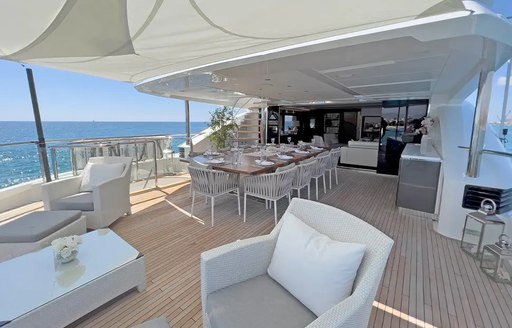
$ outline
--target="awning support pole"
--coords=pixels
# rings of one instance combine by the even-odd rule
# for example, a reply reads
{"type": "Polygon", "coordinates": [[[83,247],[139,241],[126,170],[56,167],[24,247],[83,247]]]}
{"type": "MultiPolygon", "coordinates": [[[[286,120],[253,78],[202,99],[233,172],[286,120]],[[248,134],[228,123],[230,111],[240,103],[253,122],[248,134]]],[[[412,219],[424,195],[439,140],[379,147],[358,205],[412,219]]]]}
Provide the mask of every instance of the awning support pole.
{"type": "Polygon", "coordinates": [[[26,67],[26,72],[30,91],[34,117],[37,131],[38,139],[38,148],[40,157],[40,161],[42,162],[44,178],[46,182],[51,182],[51,177],[49,164],[46,145],[40,114],[35,86],[32,69],[26,67]]]}
{"type": "Polygon", "coordinates": [[[508,99],[509,93],[511,75],[512,65],[512,59],[509,59],[508,63],[507,64],[507,71],[505,87],[504,94],[503,104],[501,117],[500,124],[499,134],[501,138],[505,138],[504,131],[504,126],[507,116],[508,99]]]}
{"type": "Polygon", "coordinates": [[[263,138],[262,143],[264,146],[267,142],[268,138],[268,108],[269,107],[265,106],[262,111],[263,129],[263,135],[262,133],[264,140],[263,138]]]}
{"type": "Polygon", "coordinates": [[[186,131],[186,144],[189,145],[190,151],[191,152],[193,152],[193,144],[191,138],[191,133],[190,112],[190,108],[189,101],[187,100],[185,100],[185,111],[186,131]]]}
{"type": "Polygon", "coordinates": [[[468,177],[475,178],[479,177],[480,166],[486,131],[492,88],[492,84],[495,71],[496,55],[496,44],[485,39],[484,43],[482,56],[484,60],[480,74],[473,124],[470,147],[469,148],[468,164],[466,174],[468,177]]]}

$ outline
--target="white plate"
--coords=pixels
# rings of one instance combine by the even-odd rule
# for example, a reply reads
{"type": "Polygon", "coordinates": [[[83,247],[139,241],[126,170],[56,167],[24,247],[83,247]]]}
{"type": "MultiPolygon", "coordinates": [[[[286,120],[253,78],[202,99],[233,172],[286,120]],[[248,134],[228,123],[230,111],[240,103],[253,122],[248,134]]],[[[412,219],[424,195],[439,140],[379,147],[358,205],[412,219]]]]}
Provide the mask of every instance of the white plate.
{"type": "Polygon", "coordinates": [[[323,150],[323,148],[315,147],[316,146],[311,146],[311,149],[316,151],[323,150]]]}
{"type": "Polygon", "coordinates": [[[209,160],[208,163],[211,164],[221,164],[225,162],[224,159],[211,159],[213,160],[209,160]]]}
{"type": "Polygon", "coordinates": [[[210,156],[208,155],[213,156],[217,156],[222,155],[218,152],[210,152],[206,151],[205,153],[204,151],[204,156],[210,156]]]}
{"type": "Polygon", "coordinates": [[[308,151],[296,150],[295,149],[295,153],[300,154],[308,154],[309,152],[308,151]]]}
{"type": "Polygon", "coordinates": [[[277,156],[279,159],[286,160],[293,159],[293,157],[288,155],[279,155],[277,156]]]}
{"type": "Polygon", "coordinates": [[[274,165],[274,163],[270,161],[267,161],[255,160],[256,164],[262,166],[270,166],[274,165]]]}

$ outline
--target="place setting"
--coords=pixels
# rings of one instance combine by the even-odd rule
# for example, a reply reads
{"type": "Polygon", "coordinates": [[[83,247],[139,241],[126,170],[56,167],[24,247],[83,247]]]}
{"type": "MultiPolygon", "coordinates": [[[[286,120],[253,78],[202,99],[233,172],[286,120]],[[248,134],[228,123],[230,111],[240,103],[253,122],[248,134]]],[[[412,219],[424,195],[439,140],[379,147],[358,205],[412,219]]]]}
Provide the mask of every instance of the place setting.
{"type": "Polygon", "coordinates": [[[216,158],[208,159],[207,163],[210,164],[218,164],[216,165],[224,164],[226,163],[225,159],[222,157],[218,157],[220,158],[216,158]]]}
{"type": "Polygon", "coordinates": [[[293,156],[292,156],[285,154],[278,154],[277,157],[280,161],[281,160],[285,161],[293,159],[293,156]]]}
{"type": "Polygon", "coordinates": [[[275,163],[271,161],[262,159],[258,159],[254,161],[258,166],[262,166],[266,167],[273,166],[275,163]]]}

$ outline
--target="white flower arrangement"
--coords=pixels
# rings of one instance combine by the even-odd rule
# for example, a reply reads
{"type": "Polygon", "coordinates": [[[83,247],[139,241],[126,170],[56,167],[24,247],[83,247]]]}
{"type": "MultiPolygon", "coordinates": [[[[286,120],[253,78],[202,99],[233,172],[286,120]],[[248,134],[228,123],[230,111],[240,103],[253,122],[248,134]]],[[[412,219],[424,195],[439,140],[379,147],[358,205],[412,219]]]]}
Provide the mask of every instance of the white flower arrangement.
{"type": "Polygon", "coordinates": [[[74,259],[78,252],[78,246],[82,241],[80,236],[76,235],[71,235],[73,236],[69,236],[56,239],[51,242],[51,245],[54,250],[56,255],[56,259],[62,263],[68,262],[74,259]]]}
{"type": "Polygon", "coordinates": [[[430,117],[425,117],[421,122],[422,127],[416,130],[416,134],[420,134],[427,135],[429,131],[434,125],[434,119],[430,117]]]}

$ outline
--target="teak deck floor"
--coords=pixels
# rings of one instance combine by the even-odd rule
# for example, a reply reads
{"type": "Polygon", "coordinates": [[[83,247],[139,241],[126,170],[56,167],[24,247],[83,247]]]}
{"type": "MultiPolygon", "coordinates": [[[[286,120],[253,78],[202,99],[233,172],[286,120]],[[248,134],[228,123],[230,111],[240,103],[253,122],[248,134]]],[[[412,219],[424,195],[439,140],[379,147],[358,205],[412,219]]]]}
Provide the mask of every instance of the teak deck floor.
{"type": "MultiPolygon", "coordinates": [[[[320,201],[338,207],[363,219],[393,238],[395,242],[373,309],[369,326],[374,327],[510,327],[512,323],[512,288],[492,281],[480,271],[476,262],[459,248],[459,242],[444,237],[433,231],[433,224],[430,219],[400,214],[395,205],[396,178],[351,170],[339,170],[340,183],[324,195],[322,190],[320,201]]],[[[146,191],[131,196],[133,215],[118,220],[111,228],[145,255],[147,270],[147,289],[143,292],[132,291],[94,312],[73,325],[79,327],[129,327],[155,317],[165,316],[173,327],[202,327],[200,289],[200,274],[199,257],[201,252],[236,240],[268,233],[273,227],[273,210],[266,210],[263,203],[252,200],[248,203],[247,224],[237,215],[236,198],[230,194],[216,200],[215,227],[210,228],[210,207],[200,198],[195,207],[196,218],[190,218],[188,214],[191,204],[188,184],[158,190],[146,191]]],[[[283,213],[287,205],[287,200],[281,200],[278,204],[279,213],[283,213]]]]}

